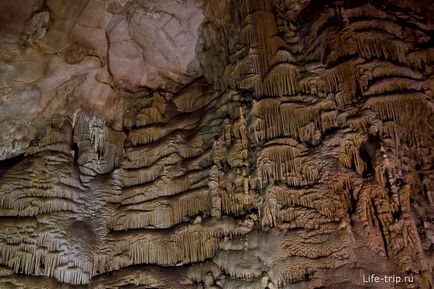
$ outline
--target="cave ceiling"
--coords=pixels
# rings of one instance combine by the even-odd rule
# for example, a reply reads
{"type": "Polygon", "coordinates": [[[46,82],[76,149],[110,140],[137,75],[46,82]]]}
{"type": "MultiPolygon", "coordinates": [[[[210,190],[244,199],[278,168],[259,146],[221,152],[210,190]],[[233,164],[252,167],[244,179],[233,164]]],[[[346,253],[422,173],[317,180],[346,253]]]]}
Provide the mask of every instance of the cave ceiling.
{"type": "Polygon", "coordinates": [[[57,288],[263,289],[434,288],[434,39],[434,9],[431,1],[383,0],[376,1],[306,0],[0,0],[0,289],[57,288]],[[384,278],[376,283],[375,275],[384,278]]]}

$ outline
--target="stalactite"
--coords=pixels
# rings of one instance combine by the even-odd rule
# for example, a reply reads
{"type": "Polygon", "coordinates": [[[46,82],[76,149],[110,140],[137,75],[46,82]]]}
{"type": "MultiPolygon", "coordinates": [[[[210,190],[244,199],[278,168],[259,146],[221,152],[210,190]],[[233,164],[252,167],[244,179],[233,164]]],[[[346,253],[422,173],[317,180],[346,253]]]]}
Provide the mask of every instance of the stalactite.
{"type": "Polygon", "coordinates": [[[322,76],[324,80],[323,80],[321,89],[328,93],[332,92],[336,92],[343,91],[343,93],[348,93],[353,94],[356,89],[356,84],[358,77],[356,68],[356,64],[352,61],[348,61],[334,67],[331,69],[325,71],[322,76]]]}
{"type": "Polygon", "coordinates": [[[234,90],[238,87],[242,89],[252,89],[256,88],[257,84],[256,83],[261,81],[256,77],[259,72],[259,68],[255,68],[254,64],[257,62],[251,57],[246,57],[238,62],[233,69],[231,79],[233,80],[231,86],[234,90]]]}
{"type": "Polygon", "coordinates": [[[151,168],[141,169],[131,171],[123,170],[121,174],[122,174],[121,178],[123,187],[128,187],[138,185],[140,185],[154,181],[159,177],[160,177],[163,171],[163,165],[157,165],[159,164],[155,165],[151,168]]]}
{"type": "Polygon", "coordinates": [[[352,9],[347,9],[346,8],[345,13],[350,19],[353,18],[357,19],[357,18],[361,19],[368,18],[375,18],[384,19],[388,17],[389,15],[384,11],[380,9],[379,9],[370,3],[366,4],[362,5],[352,9]]]}
{"type": "Polygon", "coordinates": [[[397,24],[390,21],[389,21],[377,19],[375,21],[371,20],[365,20],[353,22],[350,23],[349,28],[354,31],[380,30],[390,34],[397,38],[402,39],[403,37],[403,31],[402,27],[397,24]]]}
{"type": "Polygon", "coordinates": [[[346,155],[341,155],[339,159],[344,166],[348,168],[353,168],[358,174],[362,175],[366,168],[366,164],[362,158],[360,157],[358,148],[366,141],[365,137],[359,135],[355,135],[350,139],[346,139],[344,142],[344,154],[346,155]]]}
{"type": "Polygon", "coordinates": [[[216,24],[218,27],[222,27],[227,24],[230,19],[230,12],[231,14],[230,7],[231,3],[229,0],[225,0],[223,1],[212,1],[206,2],[208,12],[209,11],[210,11],[210,15],[212,19],[212,22],[216,24]]]}
{"type": "Polygon", "coordinates": [[[119,240],[114,253],[118,254],[127,251],[129,257],[126,261],[130,264],[136,264],[145,263],[149,264],[174,265],[179,262],[191,263],[203,260],[216,252],[218,245],[217,239],[222,237],[231,235],[236,236],[242,236],[249,232],[250,228],[244,228],[233,230],[235,225],[228,220],[224,219],[221,223],[226,224],[226,228],[216,224],[198,231],[204,224],[196,224],[179,228],[173,236],[167,236],[157,233],[142,235],[133,234],[128,240],[119,240]]]}
{"type": "Polygon", "coordinates": [[[12,11],[11,25],[2,25],[0,48],[2,90],[0,152],[0,288],[128,288],[133,287],[187,289],[248,288],[341,288],[364,287],[363,274],[415,276],[414,287],[431,288],[433,230],[429,218],[434,197],[432,171],[433,152],[432,51],[430,11],[423,1],[351,3],[273,0],[147,1],[109,1],[47,2],[42,7],[30,5],[25,15],[12,11]],[[4,36],[21,19],[31,19],[20,28],[27,34],[20,42],[4,36]]]}
{"type": "Polygon", "coordinates": [[[150,201],[145,203],[129,205],[123,208],[123,212],[113,221],[113,229],[118,231],[127,229],[148,228],[170,228],[189,217],[197,215],[201,213],[208,214],[211,208],[211,202],[210,195],[207,191],[199,189],[199,190],[188,192],[188,194],[150,201]]]}
{"type": "Polygon", "coordinates": [[[281,146],[274,149],[269,149],[262,152],[258,158],[257,165],[258,169],[257,174],[261,188],[264,184],[273,183],[277,181],[282,181],[295,186],[301,186],[315,183],[318,178],[318,169],[310,164],[306,158],[293,156],[298,151],[288,147],[285,151],[281,146]]]}
{"type": "Polygon", "coordinates": [[[313,121],[316,125],[313,127],[319,126],[321,116],[320,112],[324,110],[333,108],[334,104],[331,102],[320,102],[315,105],[307,107],[292,103],[281,103],[280,101],[268,99],[264,99],[257,103],[253,109],[254,114],[261,119],[265,119],[261,126],[253,127],[257,131],[262,131],[261,135],[265,135],[266,139],[270,139],[281,136],[290,136],[297,137],[304,141],[312,139],[312,131],[307,131],[300,129],[308,124],[313,121]]]}
{"type": "Polygon", "coordinates": [[[401,94],[382,96],[371,98],[365,103],[365,107],[369,108],[377,112],[381,119],[391,119],[401,125],[404,125],[409,122],[418,122],[418,117],[422,115],[428,115],[428,109],[425,102],[425,95],[420,93],[409,93],[407,94],[401,94]],[[401,108],[406,107],[404,111],[401,108]]]}
{"type": "Polygon", "coordinates": [[[183,112],[192,112],[202,108],[209,104],[213,99],[216,96],[208,92],[206,87],[203,83],[199,83],[188,87],[183,90],[172,99],[178,111],[183,112]]]}
{"type": "Polygon", "coordinates": [[[432,74],[433,70],[431,65],[430,67],[430,63],[432,63],[434,58],[433,56],[434,52],[434,49],[430,48],[426,49],[421,49],[408,53],[408,61],[410,65],[420,71],[425,71],[429,74],[432,74]]]}
{"type": "Polygon", "coordinates": [[[386,94],[409,91],[419,91],[423,92],[423,91],[428,89],[424,82],[416,82],[416,81],[403,78],[388,78],[387,80],[383,80],[377,81],[371,84],[369,88],[364,93],[365,96],[373,96],[377,95],[386,94]]]}
{"type": "Polygon", "coordinates": [[[405,56],[409,49],[408,44],[404,42],[395,40],[391,37],[384,35],[381,37],[379,37],[379,33],[367,32],[362,32],[357,34],[355,38],[353,38],[355,47],[357,48],[361,56],[368,59],[375,58],[383,59],[405,63],[405,56]]]}
{"type": "Polygon", "coordinates": [[[221,173],[220,173],[218,165],[214,164],[211,169],[210,172],[210,177],[208,186],[210,190],[211,198],[211,214],[212,216],[217,218],[221,218],[222,212],[222,195],[223,191],[221,187],[221,176],[220,178],[221,173]]]}
{"type": "Polygon", "coordinates": [[[265,95],[274,96],[279,96],[292,95],[297,94],[298,90],[299,90],[298,85],[299,78],[298,71],[297,67],[289,64],[279,64],[271,69],[270,72],[266,75],[263,83],[264,93],[265,95]]]}
{"type": "Polygon", "coordinates": [[[273,57],[273,58],[270,64],[272,66],[276,66],[280,64],[287,63],[292,63],[296,62],[296,59],[289,51],[281,49],[276,52],[276,53],[273,57]]]}
{"type": "Polygon", "coordinates": [[[138,186],[138,187],[125,188],[123,195],[123,204],[130,204],[154,199],[159,197],[175,195],[193,189],[206,185],[207,181],[204,177],[208,175],[208,170],[203,170],[205,171],[194,172],[187,174],[182,175],[176,178],[172,179],[168,177],[162,177],[148,186],[146,192],[143,191],[143,187],[138,186]]]}

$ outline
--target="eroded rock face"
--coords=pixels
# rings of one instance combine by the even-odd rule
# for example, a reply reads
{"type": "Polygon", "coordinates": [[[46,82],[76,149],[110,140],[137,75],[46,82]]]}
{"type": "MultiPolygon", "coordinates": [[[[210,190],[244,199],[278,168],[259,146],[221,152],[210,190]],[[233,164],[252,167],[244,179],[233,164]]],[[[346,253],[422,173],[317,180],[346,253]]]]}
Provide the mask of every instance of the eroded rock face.
{"type": "Polygon", "coordinates": [[[434,236],[434,178],[433,27],[433,10],[427,1],[369,1],[193,0],[108,0],[26,1],[25,5],[16,1],[0,1],[0,225],[0,288],[428,288],[432,288],[434,236]],[[365,283],[367,275],[411,277],[408,283],[365,283]]]}

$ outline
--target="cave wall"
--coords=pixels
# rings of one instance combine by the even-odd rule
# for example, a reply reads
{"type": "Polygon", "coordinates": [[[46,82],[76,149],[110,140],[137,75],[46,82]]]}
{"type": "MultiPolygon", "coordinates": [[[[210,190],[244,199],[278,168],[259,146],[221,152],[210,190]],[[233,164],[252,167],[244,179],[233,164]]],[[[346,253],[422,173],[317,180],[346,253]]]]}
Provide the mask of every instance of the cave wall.
{"type": "Polygon", "coordinates": [[[33,0],[25,2],[5,0],[0,2],[0,288],[331,288],[433,288],[434,236],[434,105],[432,93],[434,82],[433,7],[426,1],[196,0],[105,0],[33,0]],[[413,276],[413,283],[365,283],[363,277],[373,273],[378,275],[413,276]]]}

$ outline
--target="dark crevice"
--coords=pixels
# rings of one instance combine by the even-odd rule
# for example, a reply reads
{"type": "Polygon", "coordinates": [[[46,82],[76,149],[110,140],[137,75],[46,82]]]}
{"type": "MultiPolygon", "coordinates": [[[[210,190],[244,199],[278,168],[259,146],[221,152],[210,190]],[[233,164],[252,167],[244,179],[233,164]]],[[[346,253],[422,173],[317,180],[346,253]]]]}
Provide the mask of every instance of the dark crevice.
{"type": "Polygon", "coordinates": [[[24,154],[20,154],[11,158],[0,161],[0,178],[3,176],[6,171],[12,168],[23,160],[25,159],[25,158],[24,154]]]}
{"type": "Polygon", "coordinates": [[[74,144],[73,142],[71,148],[73,152],[73,160],[75,164],[78,160],[79,153],[79,149],[77,143],[74,142],[74,144]]]}
{"type": "Polygon", "coordinates": [[[359,149],[359,154],[362,159],[365,163],[366,164],[365,169],[362,174],[363,178],[368,178],[375,175],[375,170],[376,162],[375,158],[376,152],[379,149],[380,145],[380,139],[372,135],[368,135],[368,140],[361,145],[359,149]]]}
{"type": "Polygon", "coordinates": [[[399,210],[395,212],[392,212],[393,219],[395,220],[399,220],[402,214],[403,213],[399,210]]]}

